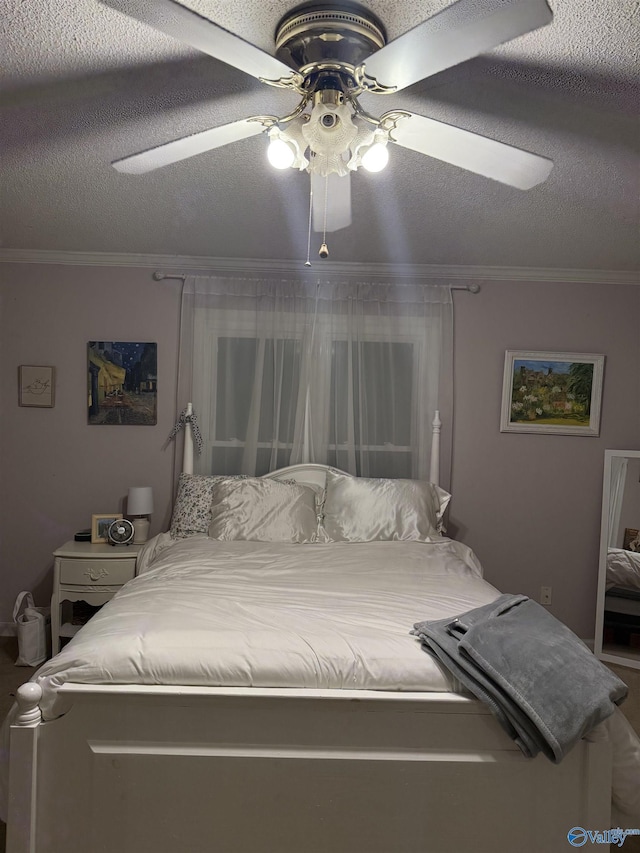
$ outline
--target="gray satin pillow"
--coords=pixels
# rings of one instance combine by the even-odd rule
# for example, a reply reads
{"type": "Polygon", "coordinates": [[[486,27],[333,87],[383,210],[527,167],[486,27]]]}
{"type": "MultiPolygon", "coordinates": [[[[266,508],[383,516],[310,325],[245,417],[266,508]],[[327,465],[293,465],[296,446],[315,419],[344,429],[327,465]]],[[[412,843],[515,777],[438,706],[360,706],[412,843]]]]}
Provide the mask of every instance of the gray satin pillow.
{"type": "Polygon", "coordinates": [[[326,495],[324,506],[323,530],[330,541],[363,542],[378,540],[432,541],[441,539],[442,517],[451,496],[442,489],[427,481],[403,479],[384,479],[360,478],[330,470],[327,473],[326,495]]]}
{"type": "Polygon", "coordinates": [[[208,529],[209,537],[220,540],[242,540],[281,543],[311,543],[317,541],[317,527],[316,492],[311,488],[302,484],[259,478],[247,478],[242,480],[232,479],[222,479],[215,486],[211,508],[211,522],[208,529]]]}

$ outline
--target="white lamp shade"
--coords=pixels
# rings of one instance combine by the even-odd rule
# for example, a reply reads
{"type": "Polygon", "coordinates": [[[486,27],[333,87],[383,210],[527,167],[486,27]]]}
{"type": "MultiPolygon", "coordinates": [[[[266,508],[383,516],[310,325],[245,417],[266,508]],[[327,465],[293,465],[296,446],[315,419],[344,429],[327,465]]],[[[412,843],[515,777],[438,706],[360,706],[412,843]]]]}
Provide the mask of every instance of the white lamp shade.
{"type": "Polygon", "coordinates": [[[153,492],[152,487],[146,486],[141,487],[130,487],[128,493],[127,510],[127,514],[133,516],[139,516],[148,515],[153,513],[153,492]]]}

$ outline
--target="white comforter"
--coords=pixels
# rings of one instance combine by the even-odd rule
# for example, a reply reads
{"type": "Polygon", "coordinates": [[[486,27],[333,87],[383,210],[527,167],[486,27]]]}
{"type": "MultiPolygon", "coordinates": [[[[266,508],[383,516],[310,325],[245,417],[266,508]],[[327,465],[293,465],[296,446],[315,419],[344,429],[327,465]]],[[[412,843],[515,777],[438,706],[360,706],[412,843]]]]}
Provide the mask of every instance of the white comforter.
{"type": "MultiPolygon", "coordinates": [[[[139,556],[139,576],[127,584],[76,636],[57,656],[44,664],[34,677],[43,687],[42,712],[48,720],[66,710],[56,693],[64,682],[264,686],[291,686],[443,691],[452,689],[451,677],[424,651],[410,631],[416,621],[454,615],[498,598],[498,591],[483,580],[478,560],[465,545],[446,539],[438,543],[389,542],[284,546],[242,542],[216,543],[203,535],[175,542],[163,533],[147,544],[139,556]]],[[[613,801],[616,826],[637,827],[640,816],[640,741],[619,709],[589,734],[589,739],[609,738],[613,748],[613,801]]],[[[4,762],[0,776],[0,814],[6,806],[5,788],[8,765],[4,762]]],[[[8,754],[9,717],[2,728],[8,754]]]]}
{"type": "Polygon", "coordinates": [[[36,677],[43,689],[41,707],[46,720],[63,712],[56,705],[57,687],[66,682],[294,687],[450,691],[451,678],[422,648],[410,631],[416,621],[452,616],[496,599],[498,591],[482,579],[481,566],[469,548],[447,538],[438,543],[384,542],[349,544],[279,545],[250,542],[218,542],[201,535],[176,541],[163,534],[150,541],[140,555],[137,575],[76,636],[57,656],[43,665],[36,677]]]}
{"type": "Polygon", "coordinates": [[[607,555],[606,580],[606,586],[607,590],[615,586],[627,588],[640,592],[640,553],[616,548],[609,548],[607,555]]]}

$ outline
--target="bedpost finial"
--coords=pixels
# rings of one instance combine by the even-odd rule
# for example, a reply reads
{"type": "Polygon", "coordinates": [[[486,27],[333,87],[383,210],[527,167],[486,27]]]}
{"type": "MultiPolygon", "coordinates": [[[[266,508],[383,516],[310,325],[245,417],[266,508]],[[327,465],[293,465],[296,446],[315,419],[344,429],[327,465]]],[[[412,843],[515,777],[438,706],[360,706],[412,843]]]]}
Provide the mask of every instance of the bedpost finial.
{"type": "Polygon", "coordinates": [[[18,714],[14,721],[14,725],[23,726],[37,725],[41,722],[42,716],[39,704],[42,697],[42,688],[38,683],[31,681],[20,686],[17,691],[16,696],[16,700],[18,707],[18,714]]]}

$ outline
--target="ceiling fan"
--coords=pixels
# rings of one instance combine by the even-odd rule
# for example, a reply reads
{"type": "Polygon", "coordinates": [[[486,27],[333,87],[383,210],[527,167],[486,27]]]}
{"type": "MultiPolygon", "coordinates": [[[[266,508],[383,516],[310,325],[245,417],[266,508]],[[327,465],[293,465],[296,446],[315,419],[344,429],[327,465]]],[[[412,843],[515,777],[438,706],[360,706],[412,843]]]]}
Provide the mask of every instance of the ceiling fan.
{"type": "MultiPolygon", "coordinates": [[[[307,3],[292,10],[281,19],[275,32],[275,56],[265,52],[174,0],[100,0],[100,2],[249,74],[267,84],[291,90],[300,100],[288,116],[254,116],[190,135],[114,161],[113,166],[121,172],[141,174],[261,133],[269,135],[268,158],[277,169],[291,167],[310,172],[313,229],[326,233],[351,224],[350,173],[361,167],[378,172],[388,160],[387,143],[396,144],[517,188],[527,190],[546,180],[554,164],[549,159],[445,123],[397,108],[376,116],[367,113],[357,99],[363,92],[387,96],[551,22],[553,16],[546,0],[459,0],[389,43],[382,22],[365,7],[352,3],[307,3]]],[[[328,254],[325,238],[320,251],[321,258],[328,254]]]]}

